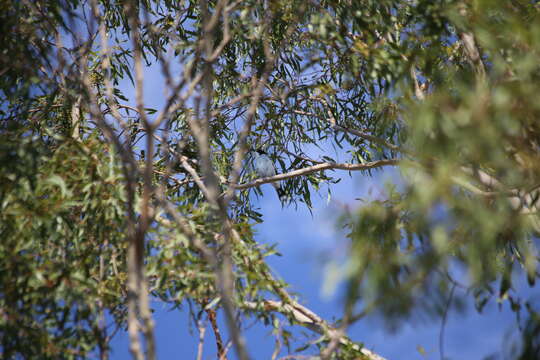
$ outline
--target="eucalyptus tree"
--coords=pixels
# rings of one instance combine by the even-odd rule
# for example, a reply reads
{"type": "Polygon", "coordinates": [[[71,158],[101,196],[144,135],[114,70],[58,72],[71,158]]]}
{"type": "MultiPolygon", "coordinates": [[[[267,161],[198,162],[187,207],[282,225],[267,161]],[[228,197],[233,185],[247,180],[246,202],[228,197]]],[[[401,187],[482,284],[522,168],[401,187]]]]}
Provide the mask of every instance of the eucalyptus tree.
{"type": "MultiPolygon", "coordinates": [[[[151,301],[157,298],[175,308],[189,303],[197,320],[208,318],[213,325],[220,359],[233,356],[221,339],[214,319],[219,311],[225,315],[230,342],[238,359],[250,359],[243,336],[245,323],[253,317],[273,328],[278,345],[290,343],[289,328],[304,327],[319,335],[319,342],[310,339],[292,356],[306,354],[328,359],[381,358],[347,336],[348,326],[374,311],[391,320],[407,318],[414,310],[440,315],[454,290],[475,296],[479,308],[491,298],[508,302],[518,314],[525,304],[531,320],[525,332],[522,358],[538,354],[538,328],[533,305],[512,287],[515,280],[525,276],[533,287],[538,274],[539,124],[540,28],[538,3],[534,1],[380,0],[195,1],[27,0],[0,3],[1,56],[0,205],[0,287],[2,354],[5,358],[109,357],[109,342],[117,331],[127,326],[133,358],[156,358],[151,301]],[[359,171],[367,176],[384,167],[400,167],[400,187],[389,186],[385,199],[359,204],[355,211],[345,210],[339,224],[349,228],[349,258],[332,276],[347,285],[343,319],[331,324],[301,304],[264,261],[277,250],[259,243],[252,228],[262,220],[253,197],[261,184],[280,181],[291,202],[283,205],[312,207],[311,196],[323,190],[328,191],[348,172],[359,171]],[[250,151],[262,147],[275,161],[278,175],[260,179],[247,166],[250,151]],[[145,103],[149,67],[161,69],[165,104],[155,110],[145,103]],[[128,78],[136,94],[129,100],[119,83],[128,78]],[[468,276],[456,278],[456,270],[465,270],[468,276]]],[[[272,359],[286,352],[277,345],[272,359]]]]}

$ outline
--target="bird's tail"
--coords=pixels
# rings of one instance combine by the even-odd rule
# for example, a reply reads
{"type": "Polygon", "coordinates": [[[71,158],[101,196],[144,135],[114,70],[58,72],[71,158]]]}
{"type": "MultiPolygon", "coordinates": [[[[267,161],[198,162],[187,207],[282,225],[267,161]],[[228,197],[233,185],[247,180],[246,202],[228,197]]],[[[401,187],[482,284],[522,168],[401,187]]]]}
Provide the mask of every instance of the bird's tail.
{"type": "Polygon", "coordinates": [[[280,183],[276,182],[272,183],[272,184],[276,191],[280,201],[283,204],[288,203],[290,200],[289,196],[287,194],[283,189],[280,183]]]}

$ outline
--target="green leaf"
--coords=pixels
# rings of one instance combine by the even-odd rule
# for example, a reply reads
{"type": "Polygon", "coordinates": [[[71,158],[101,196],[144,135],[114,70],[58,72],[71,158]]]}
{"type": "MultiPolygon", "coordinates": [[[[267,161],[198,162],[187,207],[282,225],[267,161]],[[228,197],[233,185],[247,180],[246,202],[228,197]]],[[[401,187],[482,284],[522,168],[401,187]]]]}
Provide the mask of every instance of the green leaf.
{"type": "Polygon", "coordinates": [[[68,190],[67,185],[64,180],[63,178],[58,175],[54,174],[45,180],[45,184],[50,184],[59,187],[61,191],[62,197],[64,197],[71,196],[71,192],[68,190]]]}

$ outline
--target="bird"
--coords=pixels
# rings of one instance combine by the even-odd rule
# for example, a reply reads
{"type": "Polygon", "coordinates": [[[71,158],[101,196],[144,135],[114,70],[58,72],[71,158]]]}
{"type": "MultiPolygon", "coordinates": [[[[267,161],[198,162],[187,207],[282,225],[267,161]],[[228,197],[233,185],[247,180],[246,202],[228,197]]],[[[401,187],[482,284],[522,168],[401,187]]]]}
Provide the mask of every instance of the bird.
{"type": "MultiPolygon", "coordinates": [[[[254,169],[258,176],[262,178],[269,177],[276,175],[276,170],[273,162],[265,151],[261,149],[256,149],[254,152],[254,162],[253,160],[254,169]]],[[[271,182],[272,186],[274,187],[281,202],[286,202],[287,198],[286,194],[279,182],[271,182]]]]}

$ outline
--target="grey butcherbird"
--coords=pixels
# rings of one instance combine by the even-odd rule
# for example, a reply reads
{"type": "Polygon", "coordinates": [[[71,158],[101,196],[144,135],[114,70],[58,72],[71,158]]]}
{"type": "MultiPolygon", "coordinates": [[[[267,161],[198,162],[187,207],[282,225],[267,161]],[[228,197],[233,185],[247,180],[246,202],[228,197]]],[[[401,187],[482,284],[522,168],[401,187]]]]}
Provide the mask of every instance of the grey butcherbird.
{"type": "MultiPolygon", "coordinates": [[[[254,169],[258,176],[263,178],[266,177],[270,177],[276,175],[276,170],[273,162],[265,151],[261,149],[254,150],[254,159],[253,161],[254,169]]],[[[280,182],[272,182],[272,186],[275,188],[279,198],[282,203],[287,201],[287,197],[285,192],[281,186],[280,182]]]]}

